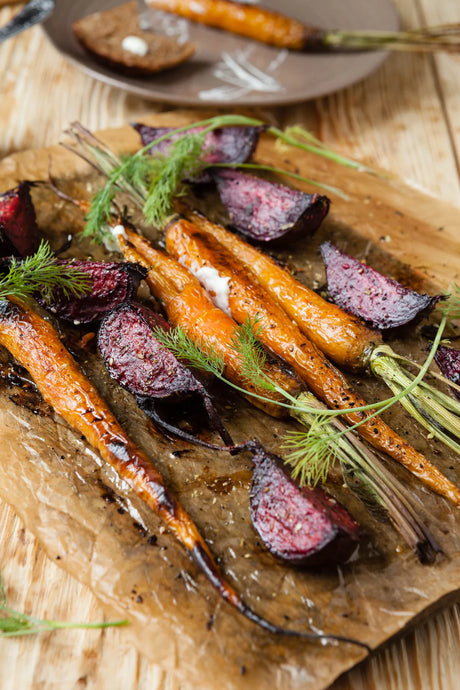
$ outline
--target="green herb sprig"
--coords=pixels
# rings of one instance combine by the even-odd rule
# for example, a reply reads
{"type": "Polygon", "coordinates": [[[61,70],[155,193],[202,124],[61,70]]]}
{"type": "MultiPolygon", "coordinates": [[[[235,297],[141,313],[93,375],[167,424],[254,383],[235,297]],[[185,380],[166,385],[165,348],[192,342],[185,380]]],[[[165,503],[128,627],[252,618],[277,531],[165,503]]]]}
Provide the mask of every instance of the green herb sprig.
{"type": "Polygon", "coordinates": [[[301,481],[315,484],[319,481],[324,481],[332,464],[337,457],[336,449],[342,438],[369,420],[385,411],[398,402],[403,402],[422,381],[432,363],[450,314],[455,313],[456,297],[453,297],[450,308],[444,309],[434,342],[429,354],[417,375],[407,382],[406,386],[398,389],[393,396],[378,402],[348,409],[330,410],[320,403],[309,393],[302,393],[297,397],[293,397],[267,376],[263,370],[265,359],[263,349],[257,338],[257,331],[260,326],[257,322],[248,318],[245,323],[239,326],[232,343],[241,356],[243,372],[248,380],[267,390],[275,391],[284,397],[286,402],[276,401],[243,389],[225,378],[223,361],[217,367],[199,345],[194,344],[180,328],[174,328],[166,333],[156,329],[155,336],[178,357],[190,362],[195,367],[213,374],[235,389],[247,395],[288,408],[291,415],[308,426],[308,430],[287,438],[288,461],[293,465],[296,476],[300,476],[301,481]],[[351,426],[336,428],[330,425],[345,415],[362,412],[368,412],[365,418],[351,426]]]}
{"type": "MultiPolygon", "coordinates": [[[[325,481],[333,464],[338,461],[342,469],[344,480],[372,512],[386,515],[422,561],[432,561],[440,548],[426,527],[409,493],[352,431],[341,423],[339,416],[347,411],[330,411],[310,393],[304,393],[297,399],[281,388],[264,373],[265,353],[257,337],[261,327],[257,320],[248,319],[236,329],[232,344],[242,357],[242,372],[254,384],[271,391],[275,390],[285,397],[286,402],[276,403],[290,410],[290,414],[309,430],[289,431],[285,437],[283,447],[287,452],[285,461],[290,467],[292,476],[302,485],[313,485],[325,481]]],[[[224,375],[224,362],[216,355],[209,356],[201,344],[192,342],[182,329],[176,327],[166,332],[162,329],[156,329],[153,335],[177,356],[197,368],[213,374],[241,393],[273,403],[274,399],[269,399],[241,388],[227,380],[224,375]]]]}
{"type": "Polygon", "coordinates": [[[70,622],[65,622],[43,619],[39,619],[29,615],[18,612],[7,606],[6,595],[0,575],[0,638],[5,637],[13,637],[36,634],[43,632],[49,632],[60,629],[82,628],[87,629],[101,629],[111,627],[120,627],[129,625],[129,620],[90,623],[70,622]]]}
{"type": "Polygon", "coordinates": [[[42,240],[36,253],[20,261],[13,257],[10,262],[9,268],[4,276],[0,278],[0,301],[12,296],[20,299],[30,297],[39,290],[46,301],[50,299],[55,289],[59,288],[67,298],[71,295],[79,297],[86,293],[90,288],[90,281],[89,276],[72,265],[71,260],[66,264],[58,264],[56,259],[48,243],[42,240]]]}
{"type": "MultiPolygon", "coordinates": [[[[148,223],[161,227],[171,212],[173,198],[182,195],[187,189],[186,179],[192,179],[214,164],[206,161],[203,156],[203,146],[206,135],[216,129],[228,126],[265,126],[262,121],[238,115],[223,115],[196,122],[174,130],[175,141],[171,144],[167,157],[156,151],[152,156],[152,149],[164,141],[171,139],[171,133],[164,134],[129,156],[118,156],[77,122],[67,132],[73,136],[74,146],[64,145],[88,162],[107,177],[106,185],[93,197],[84,234],[99,241],[104,241],[104,227],[110,217],[113,202],[118,191],[126,193],[143,212],[148,223]],[[204,128],[197,133],[196,128],[204,128]]],[[[337,154],[300,128],[292,128],[284,132],[275,127],[269,127],[266,131],[278,140],[290,145],[330,159],[340,164],[357,169],[368,170],[365,166],[337,154]],[[308,143],[309,138],[316,143],[308,143]]],[[[286,176],[317,187],[345,199],[350,199],[341,189],[274,166],[252,163],[243,163],[219,166],[267,171],[286,176]]]]}

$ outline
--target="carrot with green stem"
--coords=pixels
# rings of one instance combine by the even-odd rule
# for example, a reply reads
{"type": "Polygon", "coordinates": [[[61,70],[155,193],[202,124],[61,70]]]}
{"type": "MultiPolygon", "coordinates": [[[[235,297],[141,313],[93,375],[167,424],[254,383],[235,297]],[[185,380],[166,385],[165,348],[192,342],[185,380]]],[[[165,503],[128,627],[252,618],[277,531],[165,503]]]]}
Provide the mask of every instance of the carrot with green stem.
{"type": "Polygon", "coordinates": [[[227,0],[148,0],[148,4],[153,8],[177,14],[185,18],[213,28],[224,30],[280,48],[306,52],[344,50],[348,51],[363,50],[434,51],[438,49],[457,53],[460,49],[460,26],[456,24],[449,24],[406,31],[352,30],[329,30],[306,24],[297,19],[258,5],[227,0]]]}
{"type": "Polygon", "coordinates": [[[341,410],[349,424],[357,425],[358,431],[373,447],[388,454],[404,466],[434,491],[449,498],[456,504],[460,504],[460,490],[421,454],[389,428],[351,388],[345,378],[301,332],[281,308],[257,282],[250,279],[247,269],[234,258],[213,236],[184,219],[173,220],[166,230],[166,246],[168,251],[195,274],[203,275],[203,268],[212,269],[229,283],[228,301],[230,313],[237,322],[244,323],[248,317],[258,319],[259,328],[257,332],[261,342],[292,366],[314,395],[320,398],[333,410],[341,410]]]}
{"type": "MultiPolygon", "coordinates": [[[[153,294],[159,299],[175,329],[167,333],[158,331],[155,336],[173,352],[196,367],[214,375],[235,388],[258,406],[274,415],[276,405],[280,414],[288,412],[305,426],[314,426],[326,409],[311,393],[305,393],[298,397],[291,378],[266,359],[264,352],[257,360],[256,371],[248,371],[248,351],[259,352],[251,325],[241,331],[230,316],[214,306],[197,279],[174,259],[155,248],[125,224],[123,232],[117,233],[120,249],[126,259],[143,265],[149,270],[146,279],[153,294]]],[[[431,562],[440,548],[425,526],[408,493],[385,469],[373,454],[335,419],[322,425],[321,433],[326,440],[326,452],[315,458],[310,468],[303,463],[300,470],[296,460],[296,448],[300,447],[303,461],[306,455],[294,432],[287,438],[288,461],[293,467],[292,476],[299,478],[301,485],[325,480],[331,463],[335,458],[340,461],[346,481],[349,473],[353,474],[366,494],[384,510],[395,527],[423,562],[431,562]]]]}
{"type": "MultiPolygon", "coordinates": [[[[357,318],[345,312],[339,307],[328,302],[312,290],[301,283],[271,258],[221,226],[210,221],[200,213],[177,201],[176,206],[196,226],[216,239],[231,255],[243,264],[249,273],[278,303],[306,336],[331,360],[339,366],[353,370],[368,370],[386,383],[397,396],[413,384],[415,377],[408,368],[414,364],[398,354],[387,344],[383,343],[381,333],[368,327],[357,318]]],[[[433,435],[460,454],[460,403],[423,380],[407,394],[401,397],[400,401],[407,411],[433,435]]]]}

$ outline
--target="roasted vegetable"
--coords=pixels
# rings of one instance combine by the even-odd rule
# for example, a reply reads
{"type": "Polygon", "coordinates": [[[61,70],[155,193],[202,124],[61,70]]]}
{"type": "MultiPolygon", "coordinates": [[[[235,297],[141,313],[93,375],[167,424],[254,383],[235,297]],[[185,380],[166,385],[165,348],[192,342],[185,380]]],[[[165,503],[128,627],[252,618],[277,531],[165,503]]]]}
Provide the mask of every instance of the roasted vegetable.
{"type": "MultiPolygon", "coordinates": [[[[225,378],[251,393],[249,400],[255,405],[275,417],[287,416],[287,409],[278,405],[285,400],[280,394],[262,389],[246,378],[241,370],[241,356],[231,344],[236,334],[237,325],[225,312],[215,306],[196,278],[173,258],[154,248],[149,242],[125,226],[126,238],[120,237],[121,250],[128,260],[142,263],[148,270],[146,281],[154,294],[162,303],[170,323],[183,329],[191,340],[203,347],[209,353],[216,353],[225,360],[225,378]],[[262,396],[265,400],[260,400],[253,394],[262,396]],[[266,399],[273,399],[273,404],[266,399]]],[[[299,394],[301,387],[299,380],[276,362],[269,360],[266,364],[266,372],[279,386],[293,395],[299,394]]]]}
{"type": "Polygon", "coordinates": [[[253,524],[264,544],[273,554],[295,565],[302,566],[322,566],[343,562],[352,554],[359,541],[359,526],[344,508],[319,487],[305,487],[301,489],[290,479],[282,468],[282,461],[276,456],[259,448],[253,456],[254,470],[251,491],[251,512],[253,524]]]}
{"type": "Polygon", "coordinates": [[[320,51],[337,49],[352,50],[373,50],[380,49],[422,51],[437,50],[458,51],[460,44],[460,32],[457,24],[452,24],[423,28],[410,31],[398,32],[363,30],[350,31],[326,30],[304,24],[300,21],[251,3],[242,3],[235,0],[148,0],[149,5],[158,9],[176,13],[186,18],[208,26],[229,31],[251,39],[260,41],[282,48],[300,51],[320,51]]]}
{"type": "MultiPolygon", "coordinates": [[[[443,346],[439,346],[435,356],[435,360],[441,371],[444,376],[458,386],[460,386],[460,351],[450,347],[443,346]]],[[[460,399],[460,391],[457,387],[452,389],[456,397],[460,399]]]]}
{"type": "MultiPolygon", "coordinates": [[[[300,331],[278,304],[257,282],[240,262],[218,243],[212,234],[198,228],[183,219],[172,223],[166,231],[166,245],[168,252],[195,273],[204,267],[215,269],[220,277],[229,280],[229,309],[234,319],[241,324],[249,318],[257,320],[259,340],[293,367],[315,396],[324,401],[330,408],[347,410],[366,405],[365,401],[353,391],[344,377],[300,331]]],[[[369,418],[370,412],[346,412],[345,419],[352,424],[361,423],[358,432],[377,449],[387,453],[394,459],[402,464],[431,489],[460,505],[460,490],[422,455],[387,426],[379,416],[369,418]]]]}
{"type": "Polygon", "coordinates": [[[306,336],[338,366],[350,369],[361,369],[367,367],[371,351],[383,341],[380,332],[367,327],[357,318],[347,314],[337,306],[328,302],[312,290],[295,279],[290,273],[261,251],[219,225],[211,222],[203,215],[182,204],[176,203],[178,209],[197,227],[212,235],[257,278],[258,282],[281,304],[286,312],[299,326],[306,336]]]}
{"type": "Polygon", "coordinates": [[[0,195],[0,256],[6,256],[13,255],[25,257],[35,252],[38,248],[41,237],[36,220],[35,212],[31,198],[29,182],[23,181],[16,187],[0,195]]]}
{"type": "MultiPolygon", "coordinates": [[[[246,126],[242,127],[230,126],[216,129],[207,133],[205,137],[203,149],[203,158],[208,164],[225,163],[243,163],[251,157],[257,145],[260,134],[264,130],[264,126],[246,126]]],[[[140,123],[134,123],[133,127],[139,132],[143,147],[159,138],[171,133],[170,137],[151,147],[150,153],[157,152],[167,156],[173,142],[184,135],[183,133],[175,134],[174,128],[151,127],[140,123]]],[[[192,177],[194,182],[208,182],[211,178],[207,171],[200,173],[198,177],[192,177]]],[[[199,127],[188,130],[187,135],[203,131],[205,127],[199,127]]]]}
{"type": "Polygon", "coordinates": [[[211,172],[222,202],[226,208],[232,223],[238,231],[255,241],[264,243],[291,240],[301,236],[311,235],[316,231],[328,212],[330,203],[327,197],[317,194],[310,195],[294,189],[243,173],[237,170],[216,169],[211,172]]]}
{"type": "Polygon", "coordinates": [[[95,388],[84,375],[72,357],[62,344],[57,333],[52,326],[29,308],[17,301],[6,300],[0,302],[0,342],[29,372],[43,397],[66,422],[87,440],[118,473],[138,496],[156,513],[161,517],[174,535],[186,548],[198,566],[221,596],[246,617],[269,632],[308,639],[330,639],[353,643],[368,648],[364,643],[331,635],[287,630],[274,625],[257,614],[244,603],[237,592],[224,578],[215,562],[209,549],[191,518],[165,485],[162,477],[152,462],[129,438],[95,388]]]}
{"type": "Polygon", "coordinates": [[[395,328],[409,324],[432,311],[442,296],[438,295],[433,297],[407,289],[396,281],[385,276],[374,269],[345,253],[329,242],[325,242],[320,247],[326,271],[328,293],[331,300],[343,309],[369,323],[371,327],[383,330],[395,328]]]}
{"type": "MultiPolygon", "coordinates": [[[[380,332],[369,328],[360,320],[325,300],[301,283],[269,257],[220,225],[212,223],[203,216],[182,203],[176,202],[176,207],[195,225],[217,239],[233,256],[244,265],[246,270],[278,303],[306,336],[330,359],[339,366],[356,370],[369,370],[383,381],[398,395],[412,386],[413,378],[411,371],[412,363],[393,351],[388,345],[383,344],[380,332]]],[[[424,381],[400,398],[401,405],[434,436],[438,438],[455,451],[460,452],[460,405],[424,381]]]]}
{"type": "Polygon", "coordinates": [[[216,447],[166,422],[159,413],[155,404],[157,400],[168,401],[174,404],[180,403],[186,396],[200,397],[212,426],[218,431],[226,446],[233,446],[233,441],[221,421],[209,395],[204,386],[193,373],[155,338],[155,329],[169,330],[170,326],[163,318],[145,307],[135,304],[122,304],[107,315],[101,324],[98,335],[98,348],[109,374],[135,397],[139,405],[153,420],[162,429],[176,437],[206,447],[216,447]]]}
{"type": "Polygon", "coordinates": [[[140,281],[145,275],[145,269],[134,263],[116,263],[82,260],[56,260],[56,265],[69,265],[89,277],[90,288],[86,294],[78,297],[58,288],[54,290],[51,299],[45,299],[38,291],[35,295],[35,299],[43,306],[59,317],[76,325],[81,324],[87,324],[99,321],[111,310],[120,304],[129,300],[134,296],[140,281]]]}

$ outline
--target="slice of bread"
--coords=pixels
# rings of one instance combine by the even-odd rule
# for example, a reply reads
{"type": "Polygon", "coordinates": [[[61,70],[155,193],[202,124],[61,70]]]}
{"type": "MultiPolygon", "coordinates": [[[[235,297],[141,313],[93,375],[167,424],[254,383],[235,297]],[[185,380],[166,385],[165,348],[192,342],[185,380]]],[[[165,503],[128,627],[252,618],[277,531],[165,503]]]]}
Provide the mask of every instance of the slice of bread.
{"type": "Polygon", "coordinates": [[[118,72],[134,76],[148,76],[157,72],[172,68],[186,61],[194,54],[196,47],[193,43],[188,42],[180,44],[173,38],[164,35],[141,30],[138,25],[138,16],[135,2],[129,2],[113,9],[92,14],[73,23],[72,28],[75,36],[82,45],[94,58],[118,72]],[[132,36],[141,39],[140,46],[146,49],[145,55],[126,50],[123,46],[123,42],[127,37],[131,38],[124,45],[136,43],[132,36]]]}

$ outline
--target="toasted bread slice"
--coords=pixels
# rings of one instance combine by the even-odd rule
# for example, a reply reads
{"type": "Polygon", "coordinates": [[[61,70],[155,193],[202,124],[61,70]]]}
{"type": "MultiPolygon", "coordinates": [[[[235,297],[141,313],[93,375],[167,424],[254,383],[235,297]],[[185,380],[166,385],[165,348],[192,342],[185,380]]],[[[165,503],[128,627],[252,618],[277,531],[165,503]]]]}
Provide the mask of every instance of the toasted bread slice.
{"type": "Polygon", "coordinates": [[[130,2],[112,9],[92,14],[73,23],[72,29],[76,37],[85,49],[99,61],[117,71],[134,76],[148,76],[157,72],[173,68],[189,59],[195,53],[195,44],[188,42],[180,44],[175,39],[165,35],[144,31],[139,28],[137,10],[134,2],[130,2]]]}

